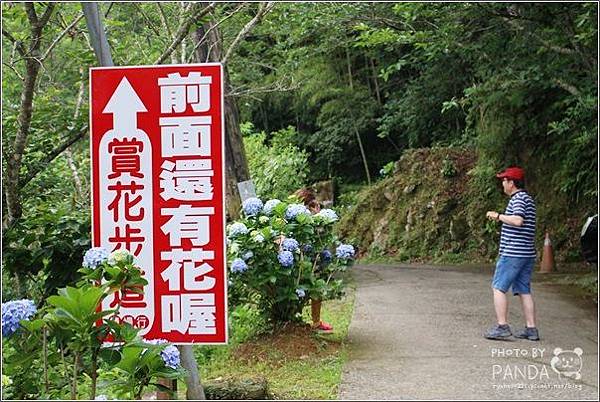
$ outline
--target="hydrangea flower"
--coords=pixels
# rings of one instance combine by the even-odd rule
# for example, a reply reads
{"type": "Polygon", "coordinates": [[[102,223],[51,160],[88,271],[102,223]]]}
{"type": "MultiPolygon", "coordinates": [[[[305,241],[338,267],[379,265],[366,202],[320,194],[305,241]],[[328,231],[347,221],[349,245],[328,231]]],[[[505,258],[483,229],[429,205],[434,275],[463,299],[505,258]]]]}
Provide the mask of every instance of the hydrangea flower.
{"type": "Polygon", "coordinates": [[[321,252],[321,258],[323,262],[330,262],[332,258],[332,253],[328,250],[326,249],[321,252]]]}
{"type": "MultiPolygon", "coordinates": [[[[162,350],[160,354],[165,366],[175,369],[180,365],[180,353],[178,349],[173,345],[169,345],[162,350]]],[[[151,340],[145,340],[145,342],[150,344],[157,345],[167,344],[168,341],[161,339],[155,339],[151,340]]]]}
{"type": "Polygon", "coordinates": [[[283,267],[290,267],[292,266],[294,262],[294,258],[292,252],[287,250],[285,250],[278,253],[278,260],[283,267]]]}
{"type": "Polygon", "coordinates": [[[269,222],[269,218],[266,216],[260,216],[259,218],[259,222],[262,224],[267,224],[265,223],[269,222]]]}
{"type": "Polygon", "coordinates": [[[247,261],[254,256],[254,253],[251,251],[247,251],[242,255],[242,259],[245,261],[247,261]]]}
{"type": "Polygon", "coordinates": [[[102,395],[97,395],[94,400],[105,401],[109,400],[108,399],[106,395],[100,394],[102,395]]]}
{"type": "Polygon", "coordinates": [[[123,250],[117,250],[113,252],[108,256],[107,261],[110,265],[116,265],[123,262],[127,261],[127,260],[131,254],[127,250],[121,249],[123,250]]]}
{"type": "Polygon", "coordinates": [[[302,204],[290,204],[286,209],[285,214],[285,218],[288,220],[296,219],[297,216],[301,214],[310,215],[310,212],[306,206],[302,204]]]}
{"type": "Polygon", "coordinates": [[[353,246],[348,244],[342,244],[336,248],[336,256],[340,259],[344,260],[353,258],[355,254],[355,251],[353,246]]]}
{"type": "Polygon", "coordinates": [[[305,254],[309,254],[313,252],[313,246],[309,244],[306,244],[302,246],[302,250],[305,254]]]}
{"type": "Polygon", "coordinates": [[[235,222],[230,226],[229,231],[229,236],[231,237],[235,237],[239,235],[243,235],[248,233],[248,229],[245,224],[244,224],[240,222],[235,222]]]}
{"type": "Polygon", "coordinates": [[[257,243],[261,243],[265,241],[264,236],[260,235],[262,234],[257,234],[257,235],[253,237],[253,240],[257,243]]]}
{"type": "Polygon", "coordinates": [[[5,338],[14,334],[19,329],[21,320],[28,320],[38,311],[33,301],[26,299],[21,299],[2,303],[1,308],[1,318],[2,334],[5,338]]]}
{"type": "Polygon", "coordinates": [[[165,366],[169,367],[173,369],[177,369],[180,364],[180,353],[176,346],[172,345],[168,345],[161,353],[161,356],[165,365],[165,366]]]}
{"type": "Polygon", "coordinates": [[[292,238],[287,238],[283,240],[282,245],[282,249],[285,250],[293,252],[297,250],[299,248],[299,244],[298,241],[292,238]]]}
{"type": "Polygon", "coordinates": [[[301,288],[297,288],[295,291],[298,297],[301,298],[305,297],[305,290],[301,288]]]}
{"type": "Polygon", "coordinates": [[[231,271],[234,273],[241,273],[245,272],[248,268],[248,266],[244,260],[239,258],[237,258],[232,261],[231,266],[231,271]]]}
{"type": "Polygon", "coordinates": [[[105,248],[101,247],[94,247],[87,250],[83,258],[83,264],[82,262],[83,267],[94,269],[98,266],[102,264],[108,257],[109,253],[105,248]]]}
{"type": "Polygon", "coordinates": [[[277,199],[269,199],[265,204],[263,208],[263,213],[265,213],[267,215],[271,215],[273,208],[277,206],[277,205],[281,203],[281,201],[277,199]]]}
{"type": "Polygon", "coordinates": [[[317,215],[325,220],[330,222],[334,222],[338,220],[338,216],[334,210],[330,209],[322,209],[317,215]]]}
{"type": "Polygon", "coordinates": [[[242,205],[243,210],[247,217],[248,216],[255,216],[261,211],[263,207],[263,203],[260,199],[255,197],[251,197],[244,201],[242,205]]]}

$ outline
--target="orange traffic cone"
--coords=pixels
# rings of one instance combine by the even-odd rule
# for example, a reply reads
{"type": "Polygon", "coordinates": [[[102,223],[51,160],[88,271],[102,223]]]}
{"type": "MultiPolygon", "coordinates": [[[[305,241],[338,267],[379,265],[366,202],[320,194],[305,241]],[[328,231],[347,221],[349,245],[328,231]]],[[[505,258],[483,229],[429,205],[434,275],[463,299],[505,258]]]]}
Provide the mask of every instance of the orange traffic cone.
{"type": "Polygon", "coordinates": [[[546,230],[543,251],[542,258],[540,266],[540,273],[551,273],[554,269],[554,265],[553,250],[551,241],[548,233],[546,230]]]}

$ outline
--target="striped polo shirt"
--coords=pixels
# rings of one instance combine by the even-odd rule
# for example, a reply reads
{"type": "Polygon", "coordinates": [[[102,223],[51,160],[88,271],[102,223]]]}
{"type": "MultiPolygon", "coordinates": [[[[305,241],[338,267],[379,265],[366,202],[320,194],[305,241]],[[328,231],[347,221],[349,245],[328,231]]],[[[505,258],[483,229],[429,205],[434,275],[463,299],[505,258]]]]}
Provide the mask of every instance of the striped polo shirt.
{"type": "Polygon", "coordinates": [[[512,195],[505,211],[503,215],[517,215],[523,217],[524,221],[522,226],[513,226],[502,222],[502,224],[499,255],[509,257],[521,257],[523,258],[536,257],[536,252],[534,242],[535,238],[536,218],[536,209],[534,199],[524,190],[520,190],[512,195]]]}

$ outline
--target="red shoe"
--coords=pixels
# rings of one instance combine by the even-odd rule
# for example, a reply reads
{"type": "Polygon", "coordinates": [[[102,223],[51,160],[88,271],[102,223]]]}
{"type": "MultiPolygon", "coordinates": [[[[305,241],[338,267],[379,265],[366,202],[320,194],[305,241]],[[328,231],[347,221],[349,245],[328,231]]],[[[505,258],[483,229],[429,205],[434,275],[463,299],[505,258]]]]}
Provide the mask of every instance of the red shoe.
{"type": "Polygon", "coordinates": [[[314,328],[315,330],[316,331],[322,333],[329,333],[333,332],[333,326],[325,322],[321,321],[320,321],[319,325],[314,328]]]}

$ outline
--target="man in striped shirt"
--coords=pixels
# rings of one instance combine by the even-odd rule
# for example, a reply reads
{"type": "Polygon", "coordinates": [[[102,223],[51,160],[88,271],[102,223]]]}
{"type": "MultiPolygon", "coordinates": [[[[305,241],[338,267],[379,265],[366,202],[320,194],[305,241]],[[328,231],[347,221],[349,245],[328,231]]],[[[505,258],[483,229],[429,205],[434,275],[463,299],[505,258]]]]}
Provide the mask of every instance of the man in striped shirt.
{"type": "Polygon", "coordinates": [[[519,296],[526,322],[526,328],[515,333],[515,337],[535,341],[539,340],[539,334],[535,322],[535,308],[530,287],[531,277],[536,258],[535,244],[536,210],[534,199],[524,190],[524,171],[519,167],[509,167],[495,176],[502,180],[503,192],[511,198],[504,213],[490,211],[486,214],[487,218],[502,223],[499,255],[492,283],[494,302],[497,320],[497,325],[488,330],[484,336],[489,339],[504,340],[510,337],[512,333],[507,321],[508,309],[508,299],[506,294],[512,286],[512,293],[519,296]]]}

